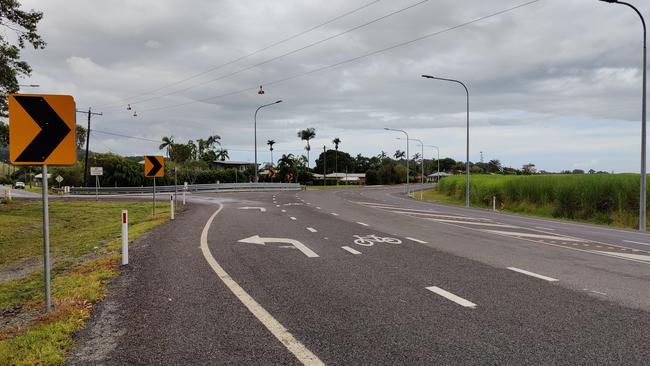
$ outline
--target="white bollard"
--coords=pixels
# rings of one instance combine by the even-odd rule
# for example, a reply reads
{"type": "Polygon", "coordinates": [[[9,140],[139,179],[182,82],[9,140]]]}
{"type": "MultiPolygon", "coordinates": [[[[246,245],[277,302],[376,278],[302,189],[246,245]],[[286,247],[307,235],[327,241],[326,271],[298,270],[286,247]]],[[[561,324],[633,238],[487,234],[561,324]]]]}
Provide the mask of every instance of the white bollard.
{"type": "Polygon", "coordinates": [[[496,196],[493,196],[493,211],[496,211],[496,196]]]}
{"type": "Polygon", "coordinates": [[[128,263],[128,211],[126,210],[122,210],[122,261],[122,265],[127,265],[128,263]]]}
{"type": "Polygon", "coordinates": [[[174,220],[175,218],[174,199],[173,195],[170,195],[170,210],[171,220],[174,220]]]}
{"type": "Polygon", "coordinates": [[[184,189],[182,196],[183,204],[184,206],[186,203],[186,193],[184,189]]]}

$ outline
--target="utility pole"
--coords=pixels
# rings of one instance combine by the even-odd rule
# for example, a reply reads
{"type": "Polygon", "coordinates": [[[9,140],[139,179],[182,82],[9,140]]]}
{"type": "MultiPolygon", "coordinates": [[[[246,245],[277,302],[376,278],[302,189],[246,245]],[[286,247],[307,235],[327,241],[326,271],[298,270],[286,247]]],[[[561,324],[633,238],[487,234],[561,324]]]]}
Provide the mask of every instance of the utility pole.
{"type": "Polygon", "coordinates": [[[326,186],[326,147],[324,144],[323,149],[323,186],[326,186]]]}
{"type": "Polygon", "coordinates": [[[77,113],[87,114],[87,119],[86,142],[85,152],[84,167],[84,171],[83,186],[87,186],[88,161],[89,149],[89,140],[91,131],[90,126],[91,116],[94,115],[102,116],[104,114],[100,113],[92,112],[89,106],[88,112],[84,111],[76,110],[77,113]]]}

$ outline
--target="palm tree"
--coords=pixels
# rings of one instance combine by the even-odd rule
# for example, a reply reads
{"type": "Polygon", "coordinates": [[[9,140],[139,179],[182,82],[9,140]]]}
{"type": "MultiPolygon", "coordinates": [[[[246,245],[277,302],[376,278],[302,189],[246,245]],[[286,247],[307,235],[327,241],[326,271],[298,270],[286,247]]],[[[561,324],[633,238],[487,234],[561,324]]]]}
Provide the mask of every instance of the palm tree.
{"type": "MultiPolygon", "coordinates": [[[[337,138],[334,138],[332,142],[335,146],[336,153],[335,156],[335,173],[338,173],[338,153],[339,145],[341,142],[340,138],[336,137],[337,138]]],[[[339,181],[337,178],[336,181],[337,185],[338,185],[339,181]]]]}
{"type": "Polygon", "coordinates": [[[267,140],[267,145],[269,145],[271,158],[271,165],[272,167],[274,163],[273,156],[273,146],[276,142],[273,140],[267,140]]]}
{"type": "Polygon", "coordinates": [[[405,157],[406,155],[406,153],[405,152],[398,149],[395,153],[394,155],[395,159],[400,159],[405,157]]]}
{"type": "Polygon", "coordinates": [[[306,129],[298,131],[297,136],[302,140],[306,140],[307,144],[305,148],[307,152],[307,167],[309,170],[309,153],[311,148],[310,147],[309,141],[315,137],[316,136],[315,129],[310,127],[306,129]]]}
{"type": "Polygon", "coordinates": [[[229,159],[229,157],[228,150],[222,148],[218,150],[216,154],[217,159],[221,161],[225,161],[225,160],[229,159]]]}
{"type": "Polygon", "coordinates": [[[170,154],[170,150],[171,150],[174,144],[174,140],[173,136],[164,136],[162,139],[162,144],[158,145],[160,150],[166,149],[167,154],[168,158],[171,158],[170,154]]]}

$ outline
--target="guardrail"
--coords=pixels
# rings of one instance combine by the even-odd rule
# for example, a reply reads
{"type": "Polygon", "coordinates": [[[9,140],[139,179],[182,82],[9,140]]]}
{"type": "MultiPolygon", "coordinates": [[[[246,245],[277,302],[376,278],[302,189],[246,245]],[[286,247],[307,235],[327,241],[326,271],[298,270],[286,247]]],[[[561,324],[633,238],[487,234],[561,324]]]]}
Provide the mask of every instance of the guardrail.
{"type": "MultiPolygon", "coordinates": [[[[200,184],[188,185],[186,192],[234,192],[257,191],[271,191],[302,190],[301,184],[293,183],[222,183],[218,184],[200,184]]],[[[83,195],[93,195],[97,192],[102,195],[115,194],[150,194],[154,191],[152,186],[144,187],[100,187],[96,189],[95,187],[69,187],[70,194],[83,195]]],[[[185,189],[182,184],[177,186],[156,186],[156,193],[167,193],[176,191],[181,192],[185,189]]]]}

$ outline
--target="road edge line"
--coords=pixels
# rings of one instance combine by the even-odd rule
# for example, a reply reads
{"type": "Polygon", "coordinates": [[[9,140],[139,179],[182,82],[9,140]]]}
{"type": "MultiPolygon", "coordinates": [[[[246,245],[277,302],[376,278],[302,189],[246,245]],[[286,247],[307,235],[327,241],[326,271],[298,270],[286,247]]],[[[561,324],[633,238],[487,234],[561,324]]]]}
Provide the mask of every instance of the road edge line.
{"type": "Polygon", "coordinates": [[[201,235],[201,250],[206,260],[216,274],[228,288],[244,305],[299,361],[305,365],[325,365],[318,357],[309,350],[299,341],[280,323],[253,298],[223,269],[210,252],[208,245],[208,235],[209,229],[213,221],[216,217],[223,209],[223,205],[219,203],[219,207],[206,222],[201,235]]]}

